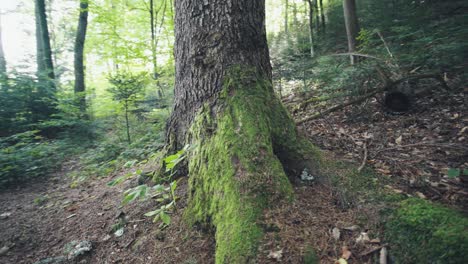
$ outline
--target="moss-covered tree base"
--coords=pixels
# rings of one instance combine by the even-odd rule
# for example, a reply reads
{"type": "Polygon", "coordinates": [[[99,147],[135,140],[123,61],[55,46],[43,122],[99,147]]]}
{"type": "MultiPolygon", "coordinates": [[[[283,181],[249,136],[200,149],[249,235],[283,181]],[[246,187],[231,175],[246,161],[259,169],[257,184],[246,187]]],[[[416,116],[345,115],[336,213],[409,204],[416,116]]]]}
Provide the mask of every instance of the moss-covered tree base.
{"type": "Polygon", "coordinates": [[[262,236],[261,217],[264,209],[272,205],[280,199],[293,199],[293,191],[288,177],[294,177],[307,167],[310,173],[317,171],[317,150],[306,140],[298,136],[292,120],[274,94],[271,85],[255,74],[237,70],[225,80],[222,94],[217,99],[216,104],[206,104],[193,123],[187,139],[192,146],[189,157],[190,190],[189,205],[185,212],[186,219],[192,224],[208,224],[216,229],[216,263],[248,263],[254,261],[258,243],[262,236]]]}

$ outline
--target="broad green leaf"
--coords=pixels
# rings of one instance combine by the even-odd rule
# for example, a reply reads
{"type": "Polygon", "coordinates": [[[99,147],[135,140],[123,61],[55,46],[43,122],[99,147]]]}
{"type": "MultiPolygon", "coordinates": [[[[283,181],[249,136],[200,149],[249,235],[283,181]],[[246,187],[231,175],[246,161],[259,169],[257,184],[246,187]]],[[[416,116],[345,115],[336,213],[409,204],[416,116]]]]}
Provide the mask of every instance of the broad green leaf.
{"type": "Polygon", "coordinates": [[[125,205],[129,203],[130,202],[134,201],[138,196],[138,192],[132,192],[128,194],[127,194],[122,201],[122,204],[125,205]]]}
{"type": "Polygon", "coordinates": [[[161,209],[156,209],[158,210],[151,211],[144,214],[144,216],[151,217],[157,215],[161,212],[161,209]]]}
{"type": "Polygon", "coordinates": [[[450,168],[448,171],[448,177],[451,178],[455,178],[460,176],[460,169],[450,168]]]}
{"type": "Polygon", "coordinates": [[[171,189],[171,192],[173,195],[177,187],[177,181],[173,181],[173,183],[172,181],[170,185],[171,189]]]}
{"type": "Polygon", "coordinates": [[[169,225],[171,221],[171,220],[170,216],[163,211],[161,211],[160,217],[164,224],[169,225]]]}

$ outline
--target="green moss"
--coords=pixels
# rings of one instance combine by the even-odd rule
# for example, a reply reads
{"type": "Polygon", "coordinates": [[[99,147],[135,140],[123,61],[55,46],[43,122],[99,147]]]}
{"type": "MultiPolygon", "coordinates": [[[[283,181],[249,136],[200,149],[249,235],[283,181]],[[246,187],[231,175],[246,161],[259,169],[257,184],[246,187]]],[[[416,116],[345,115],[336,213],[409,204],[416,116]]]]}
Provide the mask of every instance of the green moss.
{"type": "Polygon", "coordinates": [[[396,263],[442,263],[446,264],[453,263],[466,263],[466,254],[468,251],[468,218],[453,210],[421,199],[411,198],[400,203],[400,207],[395,212],[386,225],[386,238],[391,244],[392,255],[396,258],[396,263]]]}
{"type": "MultiPolygon", "coordinates": [[[[189,204],[185,212],[186,219],[192,224],[198,223],[212,225],[216,230],[216,263],[249,263],[254,261],[258,243],[264,234],[260,224],[263,210],[281,199],[292,199],[293,191],[280,160],[275,153],[274,146],[287,150],[283,145],[285,141],[294,145],[301,144],[293,141],[298,138],[292,121],[272,91],[271,85],[252,72],[234,70],[226,79],[223,92],[219,96],[216,108],[206,105],[198,115],[191,128],[188,140],[193,146],[189,156],[190,190],[189,204]]],[[[302,154],[312,154],[312,150],[308,153],[304,149],[302,154]]]]}

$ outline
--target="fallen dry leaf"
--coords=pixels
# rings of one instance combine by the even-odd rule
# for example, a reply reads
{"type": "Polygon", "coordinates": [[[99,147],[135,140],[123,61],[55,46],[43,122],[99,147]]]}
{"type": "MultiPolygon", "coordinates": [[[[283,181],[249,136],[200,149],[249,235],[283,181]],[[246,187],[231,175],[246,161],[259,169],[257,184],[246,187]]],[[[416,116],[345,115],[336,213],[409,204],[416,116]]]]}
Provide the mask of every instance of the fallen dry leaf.
{"type": "Polygon", "coordinates": [[[362,232],[356,240],[356,243],[366,243],[370,241],[370,239],[367,233],[366,232],[362,232]]]}
{"type": "Polygon", "coordinates": [[[283,250],[281,249],[282,250],[274,251],[270,251],[268,255],[268,258],[274,259],[279,261],[280,259],[281,261],[283,250]]]}
{"type": "Polygon", "coordinates": [[[352,253],[348,248],[349,247],[344,246],[343,248],[342,246],[342,254],[341,258],[346,259],[344,260],[348,260],[351,257],[352,253]]]}
{"type": "Polygon", "coordinates": [[[395,142],[397,145],[401,145],[402,141],[402,135],[400,135],[395,141],[395,142]]]}

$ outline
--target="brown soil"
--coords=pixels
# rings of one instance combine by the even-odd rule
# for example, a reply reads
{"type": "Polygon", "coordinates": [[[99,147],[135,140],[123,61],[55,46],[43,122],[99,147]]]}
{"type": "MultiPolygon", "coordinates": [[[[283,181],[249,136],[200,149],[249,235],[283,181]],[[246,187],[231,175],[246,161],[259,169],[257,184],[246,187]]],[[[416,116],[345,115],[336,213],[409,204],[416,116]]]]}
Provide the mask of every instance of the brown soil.
{"type": "MultiPolygon", "coordinates": [[[[186,227],[181,217],[186,200],[187,181],[184,177],[180,180],[177,193],[181,198],[178,204],[178,211],[172,215],[172,224],[166,229],[162,230],[143,214],[154,209],[155,203],[151,201],[121,206],[122,191],[136,184],[132,180],[112,188],[106,185],[112,178],[91,180],[75,188],[70,188],[71,179],[65,176],[67,163],[64,170],[48,180],[31,184],[27,187],[0,192],[0,213],[12,213],[8,217],[0,220],[2,227],[0,231],[0,247],[6,246],[10,248],[4,255],[0,256],[0,263],[32,263],[47,258],[61,256],[67,243],[86,240],[91,241],[94,247],[91,253],[79,258],[75,263],[214,263],[215,242],[212,234],[186,227]],[[125,231],[122,237],[115,237],[112,232],[112,227],[123,215],[126,219],[125,231]]],[[[344,228],[358,224],[357,215],[375,213],[368,208],[340,209],[331,189],[322,185],[295,187],[297,199],[291,204],[284,203],[265,213],[267,235],[259,250],[258,263],[303,263],[303,256],[309,248],[313,248],[322,263],[332,263],[341,256],[341,246],[346,245],[356,254],[372,249],[373,245],[360,245],[355,242],[361,232],[374,227],[360,226],[358,230],[347,232],[344,228]],[[332,235],[332,230],[335,226],[341,230],[341,237],[337,241],[332,235]],[[282,249],[282,256],[275,258],[267,255],[282,249]]],[[[368,256],[360,257],[355,256],[348,263],[366,263],[368,256]]],[[[371,237],[374,232],[377,239],[377,231],[368,231],[371,237]]]]}
{"type": "Polygon", "coordinates": [[[75,188],[69,188],[71,180],[62,172],[43,182],[34,183],[26,187],[13,190],[1,191],[0,196],[0,214],[11,213],[8,217],[0,220],[1,225],[0,234],[0,248],[6,246],[10,248],[5,254],[0,256],[0,263],[33,263],[42,259],[63,255],[65,245],[70,242],[87,240],[92,242],[93,246],[91,253],[75,261],[79,263],[185,263],[213,263],[214,241],[211,235],[187,228],[181,219],[185,198],[186,180],[182,179],[178,188],[178,196],[183,197],[178,204],[181,210],[172,216],[172,224],[164,230],[159,230],[158,225],[143,214],[154,209],[154,201],[149,201],[121,207],[122,192],[131,182],[115,187],[110,187],[105,184],[112,178],[99,179],[83,184],[75,188]],[[126,220],[124,234],[120,237],[116,237],[112,232],[112,226],[118,222],[123,216],[126,220]]]}

